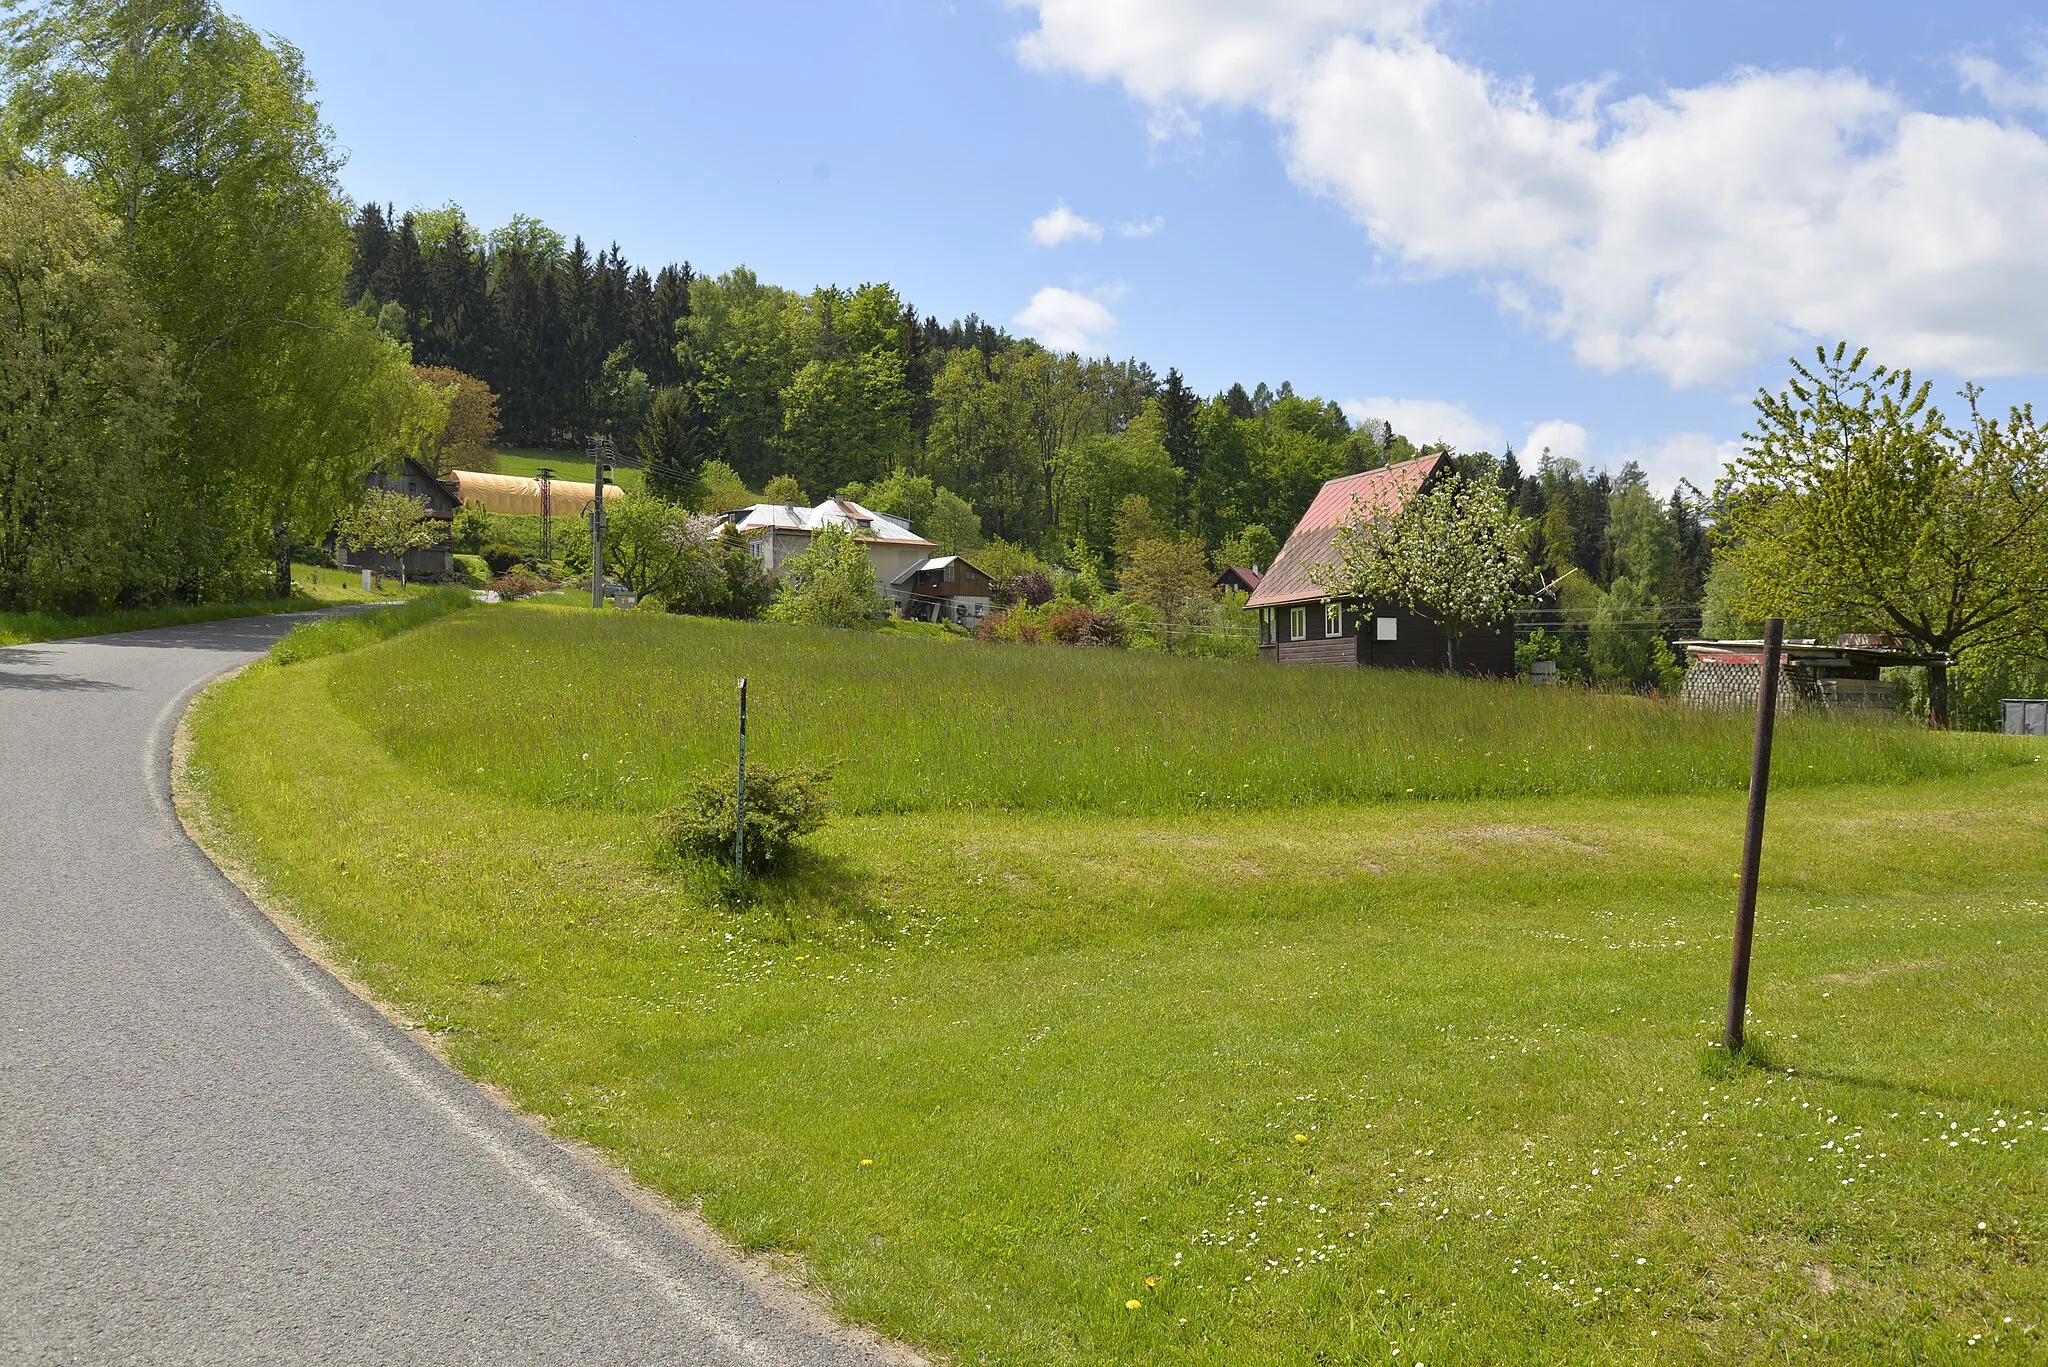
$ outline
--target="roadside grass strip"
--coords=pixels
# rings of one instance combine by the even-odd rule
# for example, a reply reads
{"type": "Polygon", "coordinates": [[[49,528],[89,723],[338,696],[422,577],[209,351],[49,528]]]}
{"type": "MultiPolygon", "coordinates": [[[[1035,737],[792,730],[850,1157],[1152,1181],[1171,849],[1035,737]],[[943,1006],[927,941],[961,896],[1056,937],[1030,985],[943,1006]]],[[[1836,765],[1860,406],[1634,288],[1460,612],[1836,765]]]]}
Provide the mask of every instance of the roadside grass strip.
{"type": "Polygon", "coordinates": [[[296,626],[273,646],[269,658],[278,665],[289,665],[347,652],[407,632],[428,622],[476,605],[472,594],[466,589],[446,588],[405,600],[387,608],[326,617],[296,626]]]}
{"type": "Polygon", "coordinates": [[[54,640],[103,635],[313,609],[323,605],[320,599],[296,594],[292,598],[221,604],[178,604],[77,615],[42,612],[0,612],[0,647],[54,640]]]}
{"type": "Polygon", "coordinates": [[[752,1249],[788,1257],[841,1314],[966,1364],[2041,1362],[2048,1333],[2048,785],[2034,745],[1792,721],[1781,756],[1814,768],[1773,795],[1750,1026],[1776,1066],[1735,1068],[1716,1055],[1743,799],[1715,749],[1744,752],[1742,727],[1580,695],[1067,652],[657,621],[506,607],[291,670],[255,670],[210,690],[191,715],[194,819],[323,938],[344,968],[435,1037],[454,1063],[752,1249]],[[656,856],[647,820],[678,775],[722,757],[732,665],[758,690],[754,737],[778,761],[849,756],[848,808],[747,913],[720,910],[694,871],[656,856]],[[1254,740],[1253,718],[1311,744],[1302,794],[1232,750],[1254,740]],[[1204,806],[1184,774],[1153,778],[1162,753],[1182,770],[1213,762],[1248,786],[1233,806],[1204,806]]]}

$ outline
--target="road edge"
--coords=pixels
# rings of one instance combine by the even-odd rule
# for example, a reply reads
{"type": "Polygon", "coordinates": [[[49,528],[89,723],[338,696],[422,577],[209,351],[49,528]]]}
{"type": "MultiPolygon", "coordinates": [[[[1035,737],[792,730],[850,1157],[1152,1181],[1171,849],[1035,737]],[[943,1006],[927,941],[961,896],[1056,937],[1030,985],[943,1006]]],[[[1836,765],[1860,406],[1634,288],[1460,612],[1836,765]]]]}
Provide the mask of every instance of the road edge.
{"type": "Polygon", "coordinates": [[[307,962],[437,1060],[494,1109],[569,1158],[579,1168],[602,1181],[639,1210],[657,1220],[700,1253],[739,1276],[766,1307],[815,1335],[859,1348],[894,1367],[941,1367],[941,1362],[868,1326],[840,1320],[807,1281],[801,1260],[751,1255],[733,1244],[697,1210],[680,1206],[639,1181],[596,1146],[555,1134],[543,1118],[525,1110],[498,1087],[470,1076],[449,1057],[438,1036],[374,994],[342,964],[325,941],[300,918],[293,906],[224,845],[218,821],[189,775],[191,712],[206,696],[264,661],[260,659],[218,673],[173,702],[178,714],[165,755],[150,757],[165,765],[172,814],[189,842],[307,962]]]}

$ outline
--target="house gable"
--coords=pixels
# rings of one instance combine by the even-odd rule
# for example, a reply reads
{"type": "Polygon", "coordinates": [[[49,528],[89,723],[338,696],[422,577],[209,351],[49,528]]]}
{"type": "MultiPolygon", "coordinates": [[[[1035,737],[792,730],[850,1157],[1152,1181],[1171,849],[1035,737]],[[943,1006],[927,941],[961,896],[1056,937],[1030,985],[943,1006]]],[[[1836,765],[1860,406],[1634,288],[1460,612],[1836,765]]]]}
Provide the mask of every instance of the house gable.
{"type": "Polygon", "coordinates": [[[1335,560],[1334,539],[1338,527],[1357,508],[1395,512],[1450,465],[1447,456],[1430,455],[1364,473],[1331,480],[1324,484],[1252,594],[1248,606],[1255,608],[1307,602],[1329,596],[1314,578],[1319,568],[1335,560]]]}

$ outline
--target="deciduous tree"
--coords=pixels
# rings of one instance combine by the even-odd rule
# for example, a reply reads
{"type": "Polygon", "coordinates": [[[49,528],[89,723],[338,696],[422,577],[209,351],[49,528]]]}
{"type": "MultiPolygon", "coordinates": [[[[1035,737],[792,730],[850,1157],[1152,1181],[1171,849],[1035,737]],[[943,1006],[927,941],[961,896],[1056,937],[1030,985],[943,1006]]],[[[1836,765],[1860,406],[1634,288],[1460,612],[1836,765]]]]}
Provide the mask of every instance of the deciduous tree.
{"type": "MultiPolygon", "coordinates": [[[[1968,417],[1951,425],[1908,370],[1892,370],[1840,345],[1818,350],[1814,364],[1793,360],[1794,377],[1783,391],[1756,398],[1757,425],[1716,491],[1725,509],[1719,528],[1725,555],[1740,571],[1739,610],[1756,617],[1781,614],[1840,630],[1873,631],[1900,637],[1933,654],[1963,656],[2041,640],[2048,627],[2048,431],[2028,407],[2014,407],[2002,421],[1983,412],[1977,387],[1964,389],[1968,417]]],[[[1938,727],[1949,724],[1947,668],[1939,663],[1929,667],[1929,716],[1938,727]]]]}
{"type": "Polygon", "coordinates": [[[1456,671],[1458,643],[1469,629],[1501,621],[1519,601],[1518,525],[1499,486],[1493,480],[1471,481],[1452,473],[1412,496],[1398,508],[1356,507],[1339,523],[1333,542],[1336,562],[1315,567],[1318,584],[1333,596],[1354,598],[1369,604],[1398,604],[1435,619],[1446,634],[1446,671],[1456,671]]]}

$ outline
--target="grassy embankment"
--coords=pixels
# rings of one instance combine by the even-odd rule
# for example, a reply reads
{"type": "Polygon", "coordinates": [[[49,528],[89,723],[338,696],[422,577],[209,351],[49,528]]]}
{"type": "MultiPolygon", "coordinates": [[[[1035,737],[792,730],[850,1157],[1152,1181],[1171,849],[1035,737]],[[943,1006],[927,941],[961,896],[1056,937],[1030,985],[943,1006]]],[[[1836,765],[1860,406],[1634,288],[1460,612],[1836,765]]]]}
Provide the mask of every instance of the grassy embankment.
{"type": "Polygon", "coordinates": [[[519,608],[481,610],[357,653],[239,677],[196,711],[191,775],[209,820],[373,991],[438,1032],[453,1060],[751,1246],[797,1254],[839,1311],[968,1363],[2039,1361],[2048,1165],[2042,1060],[2048,1057],[2048,787],[2033,744],[1789,719],[1780,752],[1757,963],[1755,1027],[1783,1066],[1771,1072],[1713,1067],[1746,760],[1744,719],[1688,716],[1661,704],[1500,686],[519,608]],[[843,811],[806,865],[746,917],[713,909],[645,844],[648,819],[685,775],[727,760],[733,676],[750,676],[754,752],[765,762],[840,756],[843,811]]]}
{"type": "Polygon", "coordinates": [[[277,613],[305,611],[343,603],[396,601],[404,597],[393,580],[387,592],[363,594],[356,574],[298,564],[293,565],[293,595],[286,600],[264,599],[234,603],[173,604],[81,615],[49,612],[0,612],[0,647],[44,641],[110,634],[277,613]]]}

